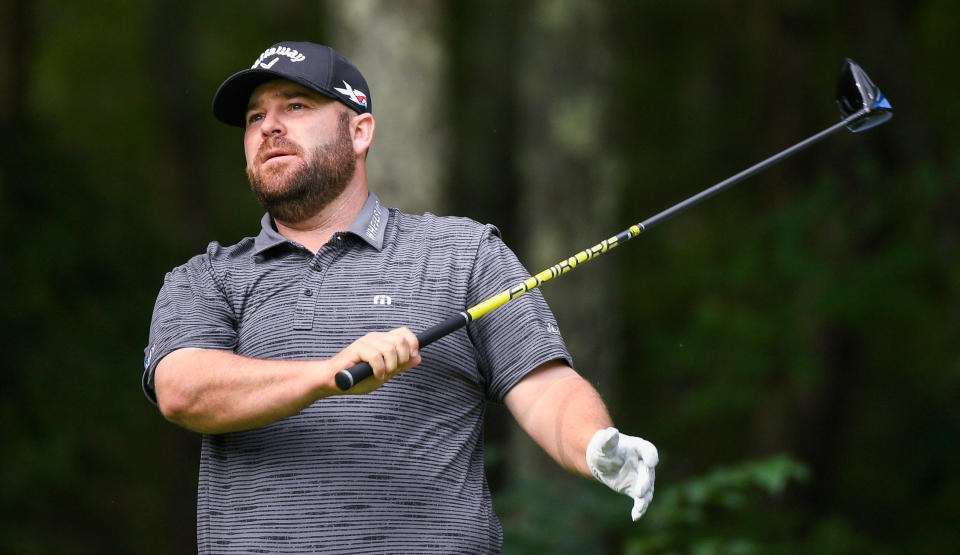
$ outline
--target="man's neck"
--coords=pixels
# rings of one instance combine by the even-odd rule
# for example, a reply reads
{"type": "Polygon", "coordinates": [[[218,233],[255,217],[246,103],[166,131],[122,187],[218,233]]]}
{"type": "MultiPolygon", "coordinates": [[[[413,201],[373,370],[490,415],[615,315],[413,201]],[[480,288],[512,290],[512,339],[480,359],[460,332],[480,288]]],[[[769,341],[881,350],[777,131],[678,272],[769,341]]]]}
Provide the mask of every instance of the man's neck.
{"type": "Polygon", "coordinates": [[[351,184],[340,195],[318,213],[304,221],[293,223],[285,223],[274,219],[277,230],[283,236],[302,245],[315,254],[327,242],[335,232],[345,230],[351,225],[364,206],[368,195],[367,187],[363,184],[351,184]]]}

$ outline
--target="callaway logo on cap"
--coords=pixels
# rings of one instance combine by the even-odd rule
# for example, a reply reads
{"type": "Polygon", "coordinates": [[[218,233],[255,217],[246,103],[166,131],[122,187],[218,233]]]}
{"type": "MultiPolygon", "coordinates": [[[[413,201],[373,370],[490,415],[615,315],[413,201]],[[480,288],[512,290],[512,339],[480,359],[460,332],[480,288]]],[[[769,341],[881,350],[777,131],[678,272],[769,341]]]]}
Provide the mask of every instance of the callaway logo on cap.
{"type": "Polygon", "coordinates": [[[330,47],[308,42],[289,42],[285,41],[274,45],[262,52],[256,59],[250,68],[233,74],[221,84],[214,97],[213,110],[216,118],[227,124],[244,127],[244,119],[250,95],[255,88],[265,82],[277,79],[287,79],[328,97],[339,101],[358,113],[372,112],[372,103],[366,81],[358,69],[330,47]]]}
{"type": "Polygon", "coordinates": [[[289,58],[291,62],[298,62],[306,60],[306,56],[300,53],[297,50],[281,45],[270,48],[260,55],[251,67],[251,69],[257,69],[259,67],[263,69],[271,69],[282,56],[289,58]],[[273,58],[269,63],[265,63],[264,60],[271,57],[273,58]]]}

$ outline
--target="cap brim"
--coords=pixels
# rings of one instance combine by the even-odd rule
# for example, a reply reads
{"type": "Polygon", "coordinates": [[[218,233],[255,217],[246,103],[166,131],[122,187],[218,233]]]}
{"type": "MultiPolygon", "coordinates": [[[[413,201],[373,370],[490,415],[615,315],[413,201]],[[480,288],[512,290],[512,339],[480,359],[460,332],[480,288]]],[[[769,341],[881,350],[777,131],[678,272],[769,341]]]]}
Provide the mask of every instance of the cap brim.
{"type": "Polygon", "coordinates": [[[231,76],[222,83],[215,94],[213,102],[213,113],[217,119],[226,124],[241,127],[246,127],[245,116],[248,106],[251,93],[260,85],[266,82],[278,79],[284,79],[294,82],[331,98],[336,98],[320,91],[316,84],[300,79],[269,70],[261,69],[246,69],[231,76]]]}

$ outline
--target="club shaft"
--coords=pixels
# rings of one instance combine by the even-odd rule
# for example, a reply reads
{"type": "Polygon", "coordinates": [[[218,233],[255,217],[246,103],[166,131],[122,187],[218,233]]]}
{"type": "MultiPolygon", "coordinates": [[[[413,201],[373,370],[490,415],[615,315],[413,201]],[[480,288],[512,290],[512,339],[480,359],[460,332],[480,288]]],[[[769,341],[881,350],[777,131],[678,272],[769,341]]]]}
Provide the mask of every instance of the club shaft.
{"type": "MultiPolygon", "coordinates": [[[[617,234],[575,254],[507,289],[449,318],[417,335],[420,349],[460,328],[532,289],[540,287],[543,283],[566,273],[578,266],[630,240],[658,223],[711,197],[729,187],[839,131],[868,112],[864,110],[846,118],[838,123],[789,147],[770,157],[676,204],[637,224],[633,225],[617,234]]],[[[374,374],[368,363],[362,362],[350,368],[339,372],[336,377],[336,383],[341,390],[349,390],[354,384],[374,374]]]]}

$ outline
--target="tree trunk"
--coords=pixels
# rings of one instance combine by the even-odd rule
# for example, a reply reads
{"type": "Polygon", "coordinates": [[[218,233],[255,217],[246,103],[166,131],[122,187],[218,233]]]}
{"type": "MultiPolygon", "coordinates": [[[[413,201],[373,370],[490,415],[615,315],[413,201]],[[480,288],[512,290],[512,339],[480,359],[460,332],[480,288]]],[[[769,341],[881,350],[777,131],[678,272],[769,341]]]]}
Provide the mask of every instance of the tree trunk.
{"type": "Polygon", "coordinates": [[[441,184],[444,177],[448,132],[445,115],[447,100],[443,86],[446,57],[440,33],[441,21],[438,4],[422,0],[401,2],[328,2],[326,24],[331,46],[360,68],[370,87],[373,112],[377,122],[376,135],[368,157],[368,178],[371,188],[389,206],[397,206],[409,212],[442,212],[441,184]]]}
{"type": "MultiPolygon", "coordinates": [[[[611,82],[614,56],[606,34],[605,12],[585,3],[540,1],[531,4],[516,53],[519,80],[514,83],[519,100],[516,161],[523,186],[515,200],[519,206],[522,243],[520,256],[531,272],[537,272],[620,231],[615,218],[619,185],[618,161],[608,148],[606,131],[612,115],[611,82]]],[[[615,389],[614,377],[621,351],[612,337],[616,337],[619,326],[613,286],[616,273],[616,257],[601,260],[546,284],[543,292],[553,308],[578,371],[609,396],[615,389]]],[[[540,474],[548,467],[556,469],[518,429],[511,443],[512,466],[540,474]]]]}
{"type": "Polygon", "coordinates": [[[155,153],[160,162],[154,166],[164,172],[163,178],[174,193],[180,224],[174,228],[186,244],[205,244],[212,235],[211,178],[204,150],[197,145],[202,144],[199,121],[209,126],[210,119],[202,114],[187,95],[188,84],[196,81],[195,57],[191,54],[196,51],[196,35],[182,30],[189,22],[179,10],[173,9],[166,1],[155,1],[149,5],[150,24],[143,36],[146,52],[150,53],[153,78],[150,86],[145,92],[151,99],[153,112],[159,115],[157,143],[162,146],[155,153]]]}

